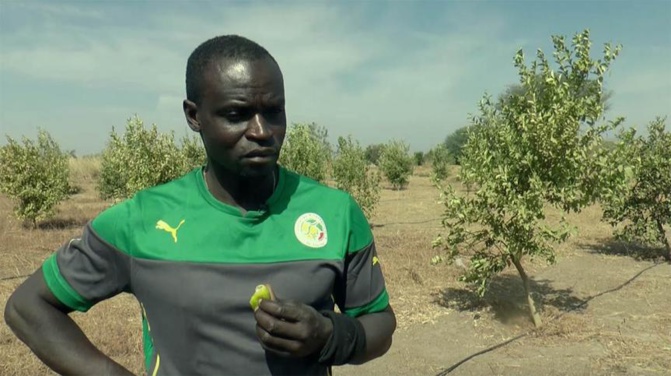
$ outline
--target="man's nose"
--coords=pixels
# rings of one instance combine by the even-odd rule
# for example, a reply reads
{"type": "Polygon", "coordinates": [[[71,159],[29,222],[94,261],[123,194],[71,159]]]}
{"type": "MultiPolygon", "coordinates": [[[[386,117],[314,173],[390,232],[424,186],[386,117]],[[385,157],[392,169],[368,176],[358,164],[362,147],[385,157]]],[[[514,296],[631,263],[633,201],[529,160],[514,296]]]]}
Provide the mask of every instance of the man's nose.
{"type": "Polygon", "coordinates": [[[272,135],[271,127],[269,125],[263,115],[257,113],[249,120],[246,135],[248,138],[259,139],[269,139],[272,135]]]}

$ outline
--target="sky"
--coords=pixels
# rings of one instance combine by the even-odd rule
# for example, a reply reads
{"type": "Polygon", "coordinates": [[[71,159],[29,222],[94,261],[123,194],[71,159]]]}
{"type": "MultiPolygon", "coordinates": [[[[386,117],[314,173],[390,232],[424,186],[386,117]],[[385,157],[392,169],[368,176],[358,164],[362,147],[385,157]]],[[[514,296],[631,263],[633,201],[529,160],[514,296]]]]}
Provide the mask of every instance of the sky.
{"type": "Polygon", "coordinates": [[[165,132],[174,131],[177,138],[190,134],[180,105],[185,96],[184,75],[187,57],[201,42],[221,34],[240,34],[264,46],[277,59],[284,74],[288,123],[314,122],[327,128],[332,141],[339,136],[351,135],[365,145],[399,139],[409,143],[413,151],[427,151],[460,127],[466,126],[485,92],[495,96],[519,80],[512,58],[520,48],[530,62],[539,48],[551,57],[553,34],[570,38],[587,28],[591,32],[593,58],[600,58],[605,42],[624,46],[604,82],[614,93],[608,118],[626,117],[625,125],[644,130],[649,120],[671,113],[671,0],[499,1],[225,1],[22,1],[0,0],[0,145],[7,138],[36,137],[38,127],[46,129],[65,150],[75,150],[78,156],[102,151],[113,128],[122,130],[127,120],[136,115],[165,132]]]}

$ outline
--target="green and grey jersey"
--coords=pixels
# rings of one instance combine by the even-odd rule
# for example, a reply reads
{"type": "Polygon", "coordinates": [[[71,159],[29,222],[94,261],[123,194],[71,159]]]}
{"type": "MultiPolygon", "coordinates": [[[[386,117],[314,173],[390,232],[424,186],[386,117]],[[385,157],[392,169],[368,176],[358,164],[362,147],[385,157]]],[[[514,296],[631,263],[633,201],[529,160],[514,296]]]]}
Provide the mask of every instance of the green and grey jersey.
{"type": "Polygon", "coordinates": [[[389,300],[370,228],[359,206],[347,193],[325,186],[280,167],[277,189],[267,202],[266,210],[243,213],[215,199],[206,188],[201,167],[169,183],[141,191],[132,198],[109,208],[101,213],[86,226],[81,236],[68,242],[44,262],[43,271],[48,287],[61,302],[75,310],[85,312],[98,302],[124,292],[133,294],[141,305],[145,360],[148,375],[326,375],[330,370],[312,359],[287,359],[265,352],[256,337],[255,322],[249,300],[257,284],[270,283],[278,299],[295,299],[320,310],[339,308],[343,313],[354,316],[385,310],[389,300]]]}

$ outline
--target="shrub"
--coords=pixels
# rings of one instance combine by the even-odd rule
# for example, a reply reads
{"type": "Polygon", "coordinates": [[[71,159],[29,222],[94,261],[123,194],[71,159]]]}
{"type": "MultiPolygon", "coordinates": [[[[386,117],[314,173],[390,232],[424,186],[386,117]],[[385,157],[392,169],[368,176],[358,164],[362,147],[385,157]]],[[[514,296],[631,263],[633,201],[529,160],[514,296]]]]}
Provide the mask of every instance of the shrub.
{"type": "Polygon", "coordinates": [[[450,155],[447,148],[444,144],[440,144],[434,148],[431,152],[431,157],[432,169],[433,175],[432,180],[437,181],[441,181],[445,179],[448,174],[448,170],[450,155]]]}
{"type": "Polygon", "coordinates": [[[181,145],[181,153],[183,158],[184,168],[183,173],[186,173],[197,167],[203,166],[207,163],[207,159],[204,146],[200,137],[198,136],[186,136],[182,138],[181,145]]]}
{"type": "Polygon", "coordinates": [[[422,166],[425,159],[425,157],[424,153],[420,151],[421,152],[415,152],[413,155],[414,162],[416,166],[422,166]]]}
{"type": "Polygon", "coordinates": [[[380,156],[380,168],[387,179],[395,189],[401,189],[407,185],[409,176],[413,173],[413,159],[409,152],[409,145],[408,145],[402,141],[392,140],[385,145],[380,156]]]}
{"type": "Polygon", "coordinates": [[[328,175],[328,167],[331,157],[331,152],[330,147],[327,141],[327,130],[314,123],[308,124],[301,124],[299,123],[292,126],[287,132],[280,156],[279,163],[286,168],[302,175],[306,176],[319,182],[323,182],[328,175]]]}
{"type": "Polygon", "coordinates": [[[101,198],[108,199],[122,200],[130,197],[140,190],[165,183],[181,176],[184,171],[184,159],[174,141],[173,133],[161,134],[154,123],[150,129],[145,129],[143,121],[137,115],[127,121],[124,134],[118,136],[113,128],[109,142],[102,155],[100,178],[98,186],[101,198]]]}
{"type": "Polygon", "coordinates": [[[361,207],[366,217],[370,220],[379,201],[380,197],[380,185],[381,175],[376,171],[372,171],[366,157],[364,149],[360,146],[358,142],[349,136],[348,138],[339,137],[336,155],[333,161],[333,177],[336,183],[336,188],[341,189],[350,193],[361,207]]]}
{"type": "Polygon", "coordinates": [[[14,212],[18,219],[30,222],[35,228],[38,221],[46,219],[52,216],[56,205],[67,197],[70,190],[69,179],[68,153],[62,151],[47,131],[39,129],[37,142],[24,137],[22,145],[8,136],[8,144],[0,148],[0,190],[16,201],[14,212]]]}
{"type": "Polygon", "coordinates": [[[665,130],[665,118],[657,118],[648,125],[648,138],[636,137],[635,128],[620,134],[620,142],[614,150],[616,157],[610,160],[615,162],[611,168],[611,175],[617,178],[613,181],[620,182],[604,196],[604,212],[603,219],[614,227],[616,239],[628,242],[637,242],[652,246],[662,245],[665,250],[664,257],[671,262],[671,247],[664,227],[671,224],[671,134],[665,130]]]}

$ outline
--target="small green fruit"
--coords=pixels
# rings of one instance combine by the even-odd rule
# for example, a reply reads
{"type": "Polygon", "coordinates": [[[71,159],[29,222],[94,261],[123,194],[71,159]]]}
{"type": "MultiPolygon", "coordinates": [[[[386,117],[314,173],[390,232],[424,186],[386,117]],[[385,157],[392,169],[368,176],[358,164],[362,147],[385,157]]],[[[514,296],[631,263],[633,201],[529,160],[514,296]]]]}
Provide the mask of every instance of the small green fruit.
{"type": "Polygon", "coordinates": [[[266,284],[262,284],[257,286],[250,300],[250,305],[255,312],[258,308],[260,300],[274,300],[274,295],[270,286],[266,284]]]}

